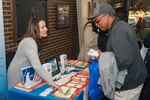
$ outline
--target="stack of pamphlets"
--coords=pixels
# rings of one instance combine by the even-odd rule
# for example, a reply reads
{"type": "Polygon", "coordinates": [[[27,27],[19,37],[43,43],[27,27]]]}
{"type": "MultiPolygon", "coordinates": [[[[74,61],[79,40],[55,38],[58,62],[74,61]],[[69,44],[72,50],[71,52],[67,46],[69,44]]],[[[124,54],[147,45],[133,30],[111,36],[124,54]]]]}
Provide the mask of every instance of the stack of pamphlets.
{"type": "Polygon", "coordinates": [[[15,88],[29,92],[36,89],[41,86],[45,84],[45,80],[44,82],[34,70],[32,66],[27,66],[29,67],[25,67],[21,69],[22,74],[23,82],[18,82],[20,83],[15,84],[15,88]]]}

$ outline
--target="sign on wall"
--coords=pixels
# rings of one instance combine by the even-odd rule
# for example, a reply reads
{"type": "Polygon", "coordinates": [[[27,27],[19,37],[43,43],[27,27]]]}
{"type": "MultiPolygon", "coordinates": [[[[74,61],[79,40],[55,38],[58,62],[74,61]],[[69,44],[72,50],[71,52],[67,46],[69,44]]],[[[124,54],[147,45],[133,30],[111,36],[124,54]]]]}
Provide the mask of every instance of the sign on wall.
{"type": "Polygon", "coordinates": [[[36,17],[41,17],[45,19],[46,21],[47,19],[47,0],[13,0],[14,2],[13,1],[14,6],[13,4],[14,16],[14,30],[15,28],[14,36],[15,42],[20,41],[24,34],[27,29],[27,25],[29,20],[31,19],[29,18],[36,17]]]}

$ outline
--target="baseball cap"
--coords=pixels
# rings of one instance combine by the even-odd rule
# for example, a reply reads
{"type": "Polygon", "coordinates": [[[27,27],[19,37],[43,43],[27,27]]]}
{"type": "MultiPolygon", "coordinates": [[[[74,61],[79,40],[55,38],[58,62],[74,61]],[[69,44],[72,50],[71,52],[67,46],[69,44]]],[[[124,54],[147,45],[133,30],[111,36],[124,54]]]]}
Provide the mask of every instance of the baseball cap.
{"type": "Polygon", "coordinates": [[[99,15],[103,14],[107,14],[116,15],[116,13],[114,9],[113,10],[112,6],[106,3],[103,3],[101,4],[95,8],[92,16],[88,17],[88,19],[92,19],[99,15]]]}

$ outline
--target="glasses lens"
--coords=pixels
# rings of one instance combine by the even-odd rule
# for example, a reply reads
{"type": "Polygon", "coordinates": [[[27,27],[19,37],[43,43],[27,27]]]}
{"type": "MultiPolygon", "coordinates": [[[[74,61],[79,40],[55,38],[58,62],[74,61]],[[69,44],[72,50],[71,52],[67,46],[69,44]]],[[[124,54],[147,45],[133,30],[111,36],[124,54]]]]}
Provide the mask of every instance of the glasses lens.
{"type": "Polygon", "coordinates": [[[101,17],[105,17],[104,16],[103,14],[102,16],[97,19],[96,21],[96,18],[94,22],[97,23],[103,18],[101,17]]]}

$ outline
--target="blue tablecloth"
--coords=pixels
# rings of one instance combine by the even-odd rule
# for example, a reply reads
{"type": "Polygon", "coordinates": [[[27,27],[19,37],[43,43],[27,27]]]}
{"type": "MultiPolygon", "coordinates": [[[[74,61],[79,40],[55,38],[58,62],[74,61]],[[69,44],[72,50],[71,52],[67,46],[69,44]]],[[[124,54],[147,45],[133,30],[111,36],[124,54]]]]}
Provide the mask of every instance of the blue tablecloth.
{"type": "MultiPolygon", "coordinates": [[[[52,96],[52,94],[47,95],[46,97],[40,96],[38,95],[45,90],[45,89],[49,87],[49,86],[50,85],[46,84],[41,87],[33,91],[29,92],[27,92],[14,88],[9,89],[7,93],[7,100],[67,100],[63,98],[59,98],[52,96]]],[[[73,98],[73,100],[83,100],[83,96],[84,92],[82,91],[79,95],[73,98]]]]}

